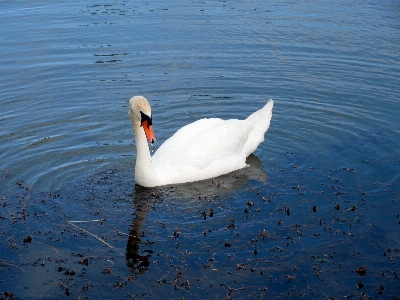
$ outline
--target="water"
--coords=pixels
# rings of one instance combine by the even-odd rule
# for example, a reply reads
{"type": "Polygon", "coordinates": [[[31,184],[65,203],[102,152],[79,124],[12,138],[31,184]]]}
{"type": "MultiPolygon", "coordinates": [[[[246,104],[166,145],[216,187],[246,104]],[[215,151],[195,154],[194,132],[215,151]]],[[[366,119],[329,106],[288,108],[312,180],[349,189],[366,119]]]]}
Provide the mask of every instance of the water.
{"type": "Polygon", "coordinates": [[[138,293],[137,297],[225,297],[228,292],[233,297],[292,297],[329,295],[336,297],[366,294],[374,298],[394,296],[400,285],[395,270],[399,262],[399,160],[400,30],[398,1],[362,2],[327,2],[199,1],[180,3],[129,1],[71,3],[37,1],[24,3],[5,2],[0,5],[1,72],[0,77],[0,190],[4,203],[2,212],[4,229],[0,239],[7,240],[1,267],[8,270],[0,279],[0,292],[12,291],[21,297],[55,297],[66,292],[60,285],[62,279],[72,295],[96,297],[106,292],[101,286],[118,291],[117,298],[138,293]],[[225,192],[208,182],[148,191],[135,187],[133,169],[136,156],[127,103],[133,95],[144,95],[152,103],[154,128],[158,146],[182,126],[204,117],[243,118],[261,107],[271,98],[275,101],[273,118],[264,143],[255,152],[259,167],[230,184],[231,176],[220,179],[225,192]],[[108,241],[116,250],[109,255],[107,246],[70,225],[65,220],[89,220],[106,218],[104,225],[79,223],[95,235],[113,237],[108,241]],[[80,270],[80,276],[67,279],[58,267],[80,270]],[[79,254],[93,260],[83,272],[79,254]],[[354,270],[364,265],[369,277],[358,275],[354,270]],[[35,258],[47,261],[41,270],[35,264],[35,258]],[[28,234],[33,236],[33,243],[22,243],[28,234]],[[102,274],[103,268],[110,268],[111,274],[102,274]],[[148,267],[138,256],[150,260],[148,267]],[[24,209],[29,212],[28,218],[23,218],[24,209]],[[210,218],[210,208],[214,209],[215,215],[210,218]],[[365,287],[357,286],[359,279],[365,287]],[[55,250],[44,250],[49,245],[55,250]]]}

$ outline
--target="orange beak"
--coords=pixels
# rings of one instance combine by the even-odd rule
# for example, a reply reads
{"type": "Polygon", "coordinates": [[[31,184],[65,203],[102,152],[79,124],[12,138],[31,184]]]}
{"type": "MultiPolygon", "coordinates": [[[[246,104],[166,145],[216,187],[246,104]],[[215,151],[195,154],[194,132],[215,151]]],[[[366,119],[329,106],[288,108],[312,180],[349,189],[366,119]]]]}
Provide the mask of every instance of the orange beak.
{"type": "Polygon", "coordinates": [[[151,125],[149,125],[147,120],[144,120],[141,124],[143,128],[148,142],[150,143],[154,143],[156,141],[156,137],[155,136],[151,125]]]}

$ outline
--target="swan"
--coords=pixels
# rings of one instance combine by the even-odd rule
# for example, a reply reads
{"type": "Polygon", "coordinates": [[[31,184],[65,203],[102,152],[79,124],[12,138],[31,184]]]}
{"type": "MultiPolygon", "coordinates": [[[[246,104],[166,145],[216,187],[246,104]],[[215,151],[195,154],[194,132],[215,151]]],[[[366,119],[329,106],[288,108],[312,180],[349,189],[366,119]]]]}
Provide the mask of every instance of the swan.
{"type": "Polygon", "coordinates": [[[246,158],[255,151],[259,144],[264,141],[264,134],[268,130],[272,116],[273,100],[269,100],[265,106],[252,114],[244,120],[233,119],[229,120],[224,120],[217,118],[209,118],[201,119],[183,127],[161,145],[152,157],[150,153],[148,143],[154,143],[156,139],[152,127],[152,116],[150,104],[144,96],[134,96],[129,101],[129,115],[132,123],[136,144],[137,153],[135,171],[136,184],[146,187],[150,187],[198,181],[219,176],[246,167],[246,158]]]}

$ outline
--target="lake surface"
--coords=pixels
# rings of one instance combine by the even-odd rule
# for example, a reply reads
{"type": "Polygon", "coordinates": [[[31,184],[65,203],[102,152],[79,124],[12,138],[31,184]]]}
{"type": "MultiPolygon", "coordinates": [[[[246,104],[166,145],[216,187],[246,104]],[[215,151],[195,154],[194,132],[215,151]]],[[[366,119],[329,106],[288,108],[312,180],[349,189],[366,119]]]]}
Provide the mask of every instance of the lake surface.
{"type": "Polygon", "coordinates": [[[3,203],[0,213],[0,296],[15,295],[22,298],[92,297],[139,298],[278,298],[367,296],[376,299],[398,297],[400,289],[399,268],[400,260],[400,1],[338,1],[334,2],[284,1],[204,1],[180,2],[117,0],[109,3],[57,1],[4,2],[0,4],[0,33],[1,55],[0,82],[0,199],[3,203]],[[275,102],[272,121],[264,141],[250,159],[253,168],[218,178],[219,186],[211,181],[152,189],[135,187],[134,170],[136,154],[127,104],[133,95],[144,95],[152,104],[153,126],[157,139],[154,150],[181,127],[200,118],[245,118],[272,98],[275,102]],[[67,223],[71,221],[103,220],[99,222],[67,223]]]}

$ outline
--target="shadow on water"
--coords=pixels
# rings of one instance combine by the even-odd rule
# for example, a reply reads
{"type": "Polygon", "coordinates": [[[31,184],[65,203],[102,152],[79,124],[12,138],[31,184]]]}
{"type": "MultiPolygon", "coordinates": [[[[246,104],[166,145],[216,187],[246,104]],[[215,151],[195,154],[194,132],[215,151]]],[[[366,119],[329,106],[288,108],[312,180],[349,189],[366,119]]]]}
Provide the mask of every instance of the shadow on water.
{"type": "MultiPolygon", "coordinates": [[[[145,273],[151,264],[151,259],[153,251],[149,248],[145,249],[141,249],[140,245],[146,244],[140,238],[144,236],[143,227],[148,213],[153,210],[158,203],[178,198],[182,201],[189,202],[199,199],[214,199],[218,197],[228,197],[233,193],[242,187],[250,180],[256,180],[265,184],[268,178],[268,176],[263,169],[262,163],[257,156],[252,154],[246,159],[247,167],[215,178],[194,182],[177,185],[172,185],[161,187],[151,188],[147,188],[137,185],[134,187],[132,203],[135,210],[133,223],[130,229],[126,251],[127,264],[133,274],[135,274],[137,269],[140,274],[145,273]]],[[[174,230],[174,237],[179,233],[174,230]]],[[[213,213],[212,211],[208,214],[212,217],[213,213]]],[[[205,216],[205,212],[201,212],[205,216]]]]}

